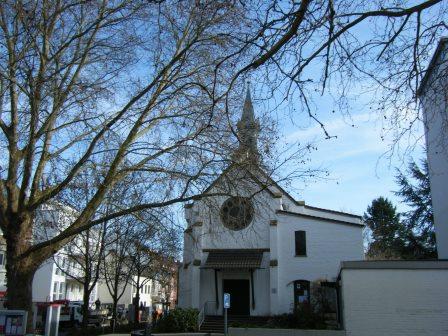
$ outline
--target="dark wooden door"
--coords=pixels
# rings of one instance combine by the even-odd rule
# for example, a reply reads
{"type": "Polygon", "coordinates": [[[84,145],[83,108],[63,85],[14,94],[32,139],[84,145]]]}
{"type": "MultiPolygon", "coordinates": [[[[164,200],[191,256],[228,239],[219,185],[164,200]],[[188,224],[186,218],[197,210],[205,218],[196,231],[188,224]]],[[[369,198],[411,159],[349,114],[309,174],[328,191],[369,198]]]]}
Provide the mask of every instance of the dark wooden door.
{"type": "Polygon", "coordinates": [[[228,315],[250,315],[250,284],[249,280],[241,279],[224,279],[223,282],[223,293],[230,293],[230,307],[228,310],[228,315]]]}

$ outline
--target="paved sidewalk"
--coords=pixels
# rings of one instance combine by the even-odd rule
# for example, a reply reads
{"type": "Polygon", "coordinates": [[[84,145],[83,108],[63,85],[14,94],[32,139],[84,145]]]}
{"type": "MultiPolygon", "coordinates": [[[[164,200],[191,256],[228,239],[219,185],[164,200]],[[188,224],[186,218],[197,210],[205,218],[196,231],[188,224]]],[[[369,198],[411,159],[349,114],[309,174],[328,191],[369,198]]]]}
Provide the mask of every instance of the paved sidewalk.
{"type": "MultiPolygon", "coordinates": [[[[159,336],[221,336],[225,334],[206,333],[196,332],[198,333],[183,333],[169,334],[165,334],[153,333],[150,335],[159,336]]],[[[108,334],[103,336],[129,336],[130,334],[131,333],[127,334],[108,334]]]]}
{"type": "MultiPolygon", "coordinates": [[[[198,332],[200,333],[171,333],[167,334],[153,333],[150,335],[159,336],[221,336],[224,334],[216,333],[202,333],[198,332]]],[[[131,333],[127,334],[112,334],[102,335],[105,336],[129,336],[130,334],[131,333]]]]}

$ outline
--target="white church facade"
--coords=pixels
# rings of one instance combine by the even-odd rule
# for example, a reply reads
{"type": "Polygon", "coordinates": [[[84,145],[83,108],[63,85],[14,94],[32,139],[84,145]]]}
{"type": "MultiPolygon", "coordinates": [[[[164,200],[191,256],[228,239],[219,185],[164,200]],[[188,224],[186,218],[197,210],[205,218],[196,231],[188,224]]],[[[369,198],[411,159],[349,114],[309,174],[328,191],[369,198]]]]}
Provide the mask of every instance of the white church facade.
{"type": "Polygon", "coordinates": [[[270,178],[259,165],[257,146],[258,122],[255,118],[249,93],[245,100],[242,117],[238,124],[239,147],[235,154],[235,161],[203,194],[210,195],[185,206],[185,215],[188,226],[184,234],[183,263],[179,271],[178,307],[205,309],[206,315],[223,315],[222,296],[226,292],[231,294],[230,315],[267,316],[291,312],[298,303],[310,300],[310,283],[319,280],[331,284],[336,282],[341,261],[364,259],[361,217],[351,214],[318,208],[296,200],[270,178]],[[248,164],[241,158],[250,159],[248,164]]]}
{"type": "Polygon", "coordinates": [[[418,90],[418,95],[420,100],[423,116],[428,164],[429,168],[430,183],[433,211],[435,232],[437,236],[437,250],[439,259],[448,259],[448,203],[447,199],[448,179],[448,36],[440,39],[439,43],[418,90]]]}

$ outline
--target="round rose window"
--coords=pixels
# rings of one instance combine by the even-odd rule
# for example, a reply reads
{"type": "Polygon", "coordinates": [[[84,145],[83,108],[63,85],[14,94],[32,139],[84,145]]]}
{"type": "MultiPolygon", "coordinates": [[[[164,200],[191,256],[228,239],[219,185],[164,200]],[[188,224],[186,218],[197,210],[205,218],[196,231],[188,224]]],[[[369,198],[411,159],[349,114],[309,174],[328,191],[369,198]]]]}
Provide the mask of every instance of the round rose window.
{"type": "Polygon", "coordinates": [[[221,208],[220,215],[224,226],[229,229],[237,231],[246,228],[251,222],[253,218],[254,210],[250,199],[243,197],[229,197],[223,204],[221,208]]]}

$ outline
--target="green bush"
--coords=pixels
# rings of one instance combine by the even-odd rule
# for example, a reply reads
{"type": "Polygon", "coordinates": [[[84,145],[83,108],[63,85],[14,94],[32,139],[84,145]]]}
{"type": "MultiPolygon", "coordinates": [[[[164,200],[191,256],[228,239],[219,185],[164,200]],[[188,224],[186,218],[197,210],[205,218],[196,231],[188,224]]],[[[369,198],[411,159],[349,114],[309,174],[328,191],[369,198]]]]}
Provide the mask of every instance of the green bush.
{"type": "Polygon", "coordinates": [[[313,310],[310,305],[302,305],[296,309],[294,313],[278,315],[274,316],[268,320],[266,327],[271,328],[301,329],[326,329],[326,325],[324,320],[321,314],[313,310]]]}
{"type": "Polygon", "coordinates": [[[228,325],[231,327],[238,328],[262,328],[266,327],[265,323],[250,323],[240,322],[234,321],[236,322],[232,322],[228,325]]]}
{"type": "MultiPolygon", "coordinates": [[[[94,336],[107,334],[111,334],[112,332],[112,328],[110,327],[96,328],[98,327],[89,327],[86,329],[82,329],[72,328],[68,330],[65,330],[64,333],[68,336],[94,336]]],[[[129,333],[136,328],[134,325],[122,325],[116,327],[114,332],[117,333],[129,333]]],[[[144,329],[145,325],[144,324],[140,324],[139,329],[144,329]]]]}
{"type": "Polygon", "coordinates": [[[155,332],[193,332],[197,331],[197,325],[198,313],[199,313],[197,309],[188,309],[176,308],[167,315],[158,320],[153,330],[155,332]]]}

